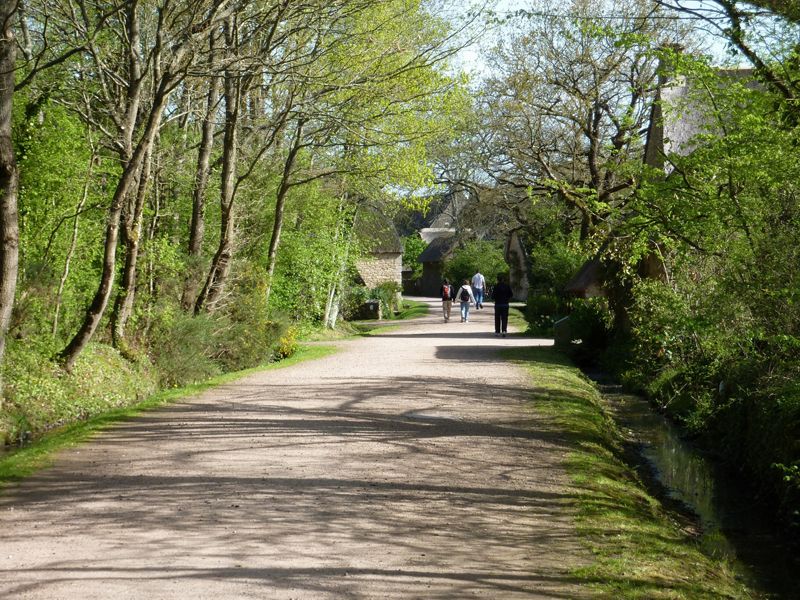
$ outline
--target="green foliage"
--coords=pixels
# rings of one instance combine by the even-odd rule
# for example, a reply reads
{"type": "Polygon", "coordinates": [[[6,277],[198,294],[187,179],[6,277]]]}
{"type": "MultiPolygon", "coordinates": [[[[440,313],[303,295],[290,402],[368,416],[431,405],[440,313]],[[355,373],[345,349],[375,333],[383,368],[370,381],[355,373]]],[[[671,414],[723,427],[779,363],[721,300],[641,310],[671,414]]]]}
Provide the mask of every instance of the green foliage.
{"type": "Polygon", "coordinates": [[[55,362],[42,358],[51,354],[52,345],[43,340],[27,340],[23,343],[15,342],[9,345],[4,375],[6,381],[5,400],[0,421],[0,435],[6,444],[28,441],[55,427],[87,419],[117,408],[131,405],[154,392],[156,388],[156,375],[147,361],[134,363],[124,359],[118,352],[107,346],[99,344],[90,345],[86,353],[81,356],[72,373],[66,375],[55,362]]]}
{"type": "Polygon", "coordinates": [[[400,308],[399,301],[401,290],[400,286],[395,281],[388,281],[380,284],[369,292],[370,298],[380,300],[382,311],[384,318],[392,318],[396,312],[399,312],[400,308]]]}
{"type": "Polygon", "coordinates": [[[427,246],[419,235],[410,235],[403,238],[403,245],[404,249],[403,260],[403,267],[411,269],[412,273],[410,279],[413,281],[418,280],[422,274],[422,265],[417,259],[427,246]]]}
{"type": "Polygon", "coordinates": [[[488,285],[492,285],[497,279],[498,274],[507,273],[508,269],[500,243],[483,240],[472,240],[455,250],[452,256],[444,265],[444,274],[452,282],[460,284],[465,280],[470,280],[478,270],[483,274],[488,285]]]}
{"type": "Polygon", "coordinates": [[[56,305],[60,310],[60,330],[70,331],[77,324],[81,307],[93,290],[101,248],[101,237],[106,215],[102,206],[109,193],[103,182],[117,170],[112,161],[92,157],[89,140],[90,132],[62,107],[50,102],[39,103],[33,115],[24,114],[24,97],[20,97],[19,110],[14,124],[20,174],[19,213],[21,255],[18,294],[12,328],[13,333],[24,337],[37,336],[53,327],[56,305]],[[60,299],[56,295],[72,243],[73,229],[77,225],[75,250],[71,258],[69,275],[60,299]]]}
{"type": "Polygon", "coordinates": [[[573,342],[570,352],[573,359],[580,364],[594,361],[608,346],[612,329],[613,320],[606,299],[599,297],[586,299],[572,299],[569,317],[569,327],[573,342]]]}
{"type": "Polygon", "coordinates": [[[585,255],[575,241],[559,233],[542,239],[529,250],[529,258],[531,266],[530,280],[531,288],[554,295],[559,294],[568,281],[574,276],[585,260],[585,255]]]}
{"type": "Polygon", "coordinates": [[[345,320],[354,320],[360,308],[371,296],[370,291],[363,285],[350,284],[343,287],[340,296],[340,309],[342,316],[345,320]]]}
{"type": "Polygon", "coordinates": [[[570,311],[568,299],[563,295],[563,289],[566,284],[578,271],[584,260],[583,255],[575,241],[571,240],[559,231],[554,231],[538,240],[531,248],[529,252],[530,271],[529,276],[530,285],[526,309],[526,317],[532,333],[551,335],[553,322],[570,311]]]}
{"type": "Polygon", "coordinates": [[[176,310],[170,311],[161,308],[157,313],[157,319],[152,328],[150,355],[160,375],[162,387],[176,387],[200,381],[221,373],[220,365],[213,358],[216,351],[214,340],[217,330],[217,324],[213,318],[205,313],[195,317],[176,310]]]}
{"type": "Polygon", "coordinates": [[[302,197],[294,196],[285,218],[287,222],[282,239],[270,301],[271,310],[287,315],[291,322],[303,321],[320,322],[323,318],[329,291],[341,281],[352,268],[361,251],[353,236],[352,226],[355,209],[351,206],[344,206],[321,188],[307,189],[302,197]]]}
{"type": "Polygon", "coordinates": [[[525,318],[531,333],[539,335],[553,335],[553,325],[556,320],[567,313],[568,308],[563,298],[554,294],[539,293],[533,288],[530,287],[525,309],[525,318]]]}
{"type": "Polygon", "coordinates": [[[265,279],[261,273],[253,272],[248,276],[242,275],[238,281],[233,297],[224,310],[194,316],[185,313],[176,306],[159,305],[155,311],[156,318],[151,330],[149,353],[160,375],[162,386],[176,387],[199,382],[222,373],[241,370],[265,364],[277,356],[284,358],[290,355],[297,346],[287,334],[287,325],[268,317],[265,299],[265,279]]]}

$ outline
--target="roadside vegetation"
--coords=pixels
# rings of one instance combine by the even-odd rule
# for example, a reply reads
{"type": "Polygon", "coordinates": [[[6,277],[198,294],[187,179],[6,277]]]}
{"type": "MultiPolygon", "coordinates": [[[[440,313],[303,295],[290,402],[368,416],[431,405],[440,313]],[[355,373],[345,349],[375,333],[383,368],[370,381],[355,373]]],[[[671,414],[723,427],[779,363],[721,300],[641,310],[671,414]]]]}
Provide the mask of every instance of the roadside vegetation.
{"type": "Polygon", "coordinates": [[[365,285],[357,267],[375,251],[376,232],[369,219],[420,202],[411,192],[434,184],[428,157],[431,141],[449,136],[451,117],[465,102],[463,85],[449,71],[449,58],[457,46],[456,24],[443,22],[418,1],[301,2],[284,9],[270,3],[198,1],[188,11],[181,2],[103,4],[94,0],[78,0],[79,9],[49,0],[4,4],[0,73],[0,210],[0,445],[26,443],[50,430],[134,405],[159,390],[181,388],[229,373],[286,360],[306,335],[356,319],[364,301],[379,301],[386,319],[404,315],[397,284],[365,285]]]}
{"type": "Polygon", "coordinates": [[[800,263],[800,45],[800,20],[788,3],[710,0],[691,6],[676,0],[562,3],[540,0],[534,10],[509,14],[501,23],[501,41],[490,52],[493,69],[479,85],[470,115],[463,116],[459,142],[447,144],[440,156],[441,175],[476,197],[458,217],[466,238],[505,240],[513,230],[525,255],[528,292],[526,314],[533,334],[558,337],[576,363],[604,370],[678,422],[695,443],[716,456],[760,502],[789,539],[800,540],[800,263]],[[729,55],[710,55],[707,33],[729,55]]]}
{"type": "MultiPolygon", "coordinates": [[[[206,390],[241,378],[249,374],[267,369],[288,367],[302,361],[311,360],[324,357],[336,351],[335,346],[317,345],[300,345],[291,356],[280,361],[250,369],[223,374],[198,383],[159,391],[148,396],[140,391],[126,396],[123,389],[116,402],[99,403],[92,395],[109,394],[108,382],[96,381],[97,386],[86,389],[87,395],[76,395],[70,398],[68,404],[71,409],[81,411],[80,418],[63,418],[60,425],[54,422],[49,414],[41,419],[42,430],[36,432],[34,443],[26,444],[19,448],[11,449],[0,455],[0,486],[5,483],[20,479],[48,465],[55,452],[86,440],[94,434],[111,426],[115,423],[129,419],[139,414],[200,393],[206,390]]],[[[27,426],[34,427],[34,423],[29,422],[27,426]]]]}
{"type": "Polygon", "coordinates": [[[624,599],[743,599],[752,597],[735,566],[704,554],[697,539],[684,527],[685,521],[664,510],[659,500],[650,495],[634,469],[628,464],[621,434],[603,406],[603,401],[596,387],[584,377],[568,358],[552,348],[526,348],[505,351],[506,357],[524,367],[537,387],[530,401],[531,409],[550,418],[554,427],[566,436],[572,448],[565,461],[575,486],[580,490],[576,505],[578,530],[594,558],[593,564],[576,572],[578,578],[598,590],[603,598],[624,599]]]}

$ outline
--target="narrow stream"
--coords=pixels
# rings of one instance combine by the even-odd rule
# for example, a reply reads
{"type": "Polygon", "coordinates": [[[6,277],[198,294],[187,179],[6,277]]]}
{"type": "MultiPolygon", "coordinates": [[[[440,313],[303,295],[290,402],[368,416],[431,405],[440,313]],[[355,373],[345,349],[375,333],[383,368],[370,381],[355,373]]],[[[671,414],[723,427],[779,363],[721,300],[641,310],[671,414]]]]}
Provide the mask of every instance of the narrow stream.
{"type": "Polygon", "coordinates": [[[669,497],[685,506],[697,517],[701,530],[701,545],[707,553],[738,563],[752,576],[749,582],[763,598],[800,599],[800,559],[789,546],[788,541],[781,539],[764,508],[746,494],[746,487],[718,467],[708,457],[681,438],[677,429],[668,419],[656,412],[644,398],[624,393],[619,386],[597,382],[615,419],[631,443],[635,444],[669,497]]]}

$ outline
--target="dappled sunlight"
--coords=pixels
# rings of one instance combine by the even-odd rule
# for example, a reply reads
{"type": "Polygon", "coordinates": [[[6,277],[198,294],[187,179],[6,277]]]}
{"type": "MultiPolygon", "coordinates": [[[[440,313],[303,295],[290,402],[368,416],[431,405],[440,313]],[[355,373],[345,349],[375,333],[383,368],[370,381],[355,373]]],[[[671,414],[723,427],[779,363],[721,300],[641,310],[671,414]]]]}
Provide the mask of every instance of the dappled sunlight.
{"type": "MultiPolygon", "coordinates": [[[[569,570],[583,559],[572,521],[573,499],[560,464],[569,447],[560,432],[529,407],[530,389],[522,374],[501,358],[502,342],[483,333],[439,331],[459,324],[440,324],[429,315],[397,329],[342,343],[341,354],[283,369],[256,374],[114,426],[87,445],[63,454],[56,468],[39,473],[0,499],[7,556],[0,558],[0,588],[5,594],[68,597],[77,595],[83,581],[100,580],[113,597],[152,597],[173,586],[182,596],[234,596],[255,592],[271,598],[352,596],[391,598],[529,597],[574,598],[582,594],[569,570]]],[[[487,312],[468,326],[483,327],[491,315],[487,312]]],[[[531,340],[507,338],[504,342],[530,345],[531,340]]]]}

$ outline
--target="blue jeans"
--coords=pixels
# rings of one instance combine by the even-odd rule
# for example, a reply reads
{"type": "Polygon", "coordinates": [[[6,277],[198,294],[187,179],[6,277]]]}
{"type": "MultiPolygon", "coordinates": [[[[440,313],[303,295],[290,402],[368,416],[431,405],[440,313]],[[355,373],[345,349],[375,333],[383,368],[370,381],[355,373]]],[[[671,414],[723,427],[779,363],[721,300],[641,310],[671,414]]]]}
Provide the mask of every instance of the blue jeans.
{"type": "Polygon", "coordinates": [[[484,290],[481,288],[473,288],[473,292],[475,299],[476,307],[481,308],[483,307],[484,290]]]}
{"type": "Polygon", "coordinates": [[[465,301],[461,301],[460,306],[461,304],[461,315],[462,321],[467,321],[468,319],[469,314],[470,302],[469,301],[463,302],[465,301]]]}

